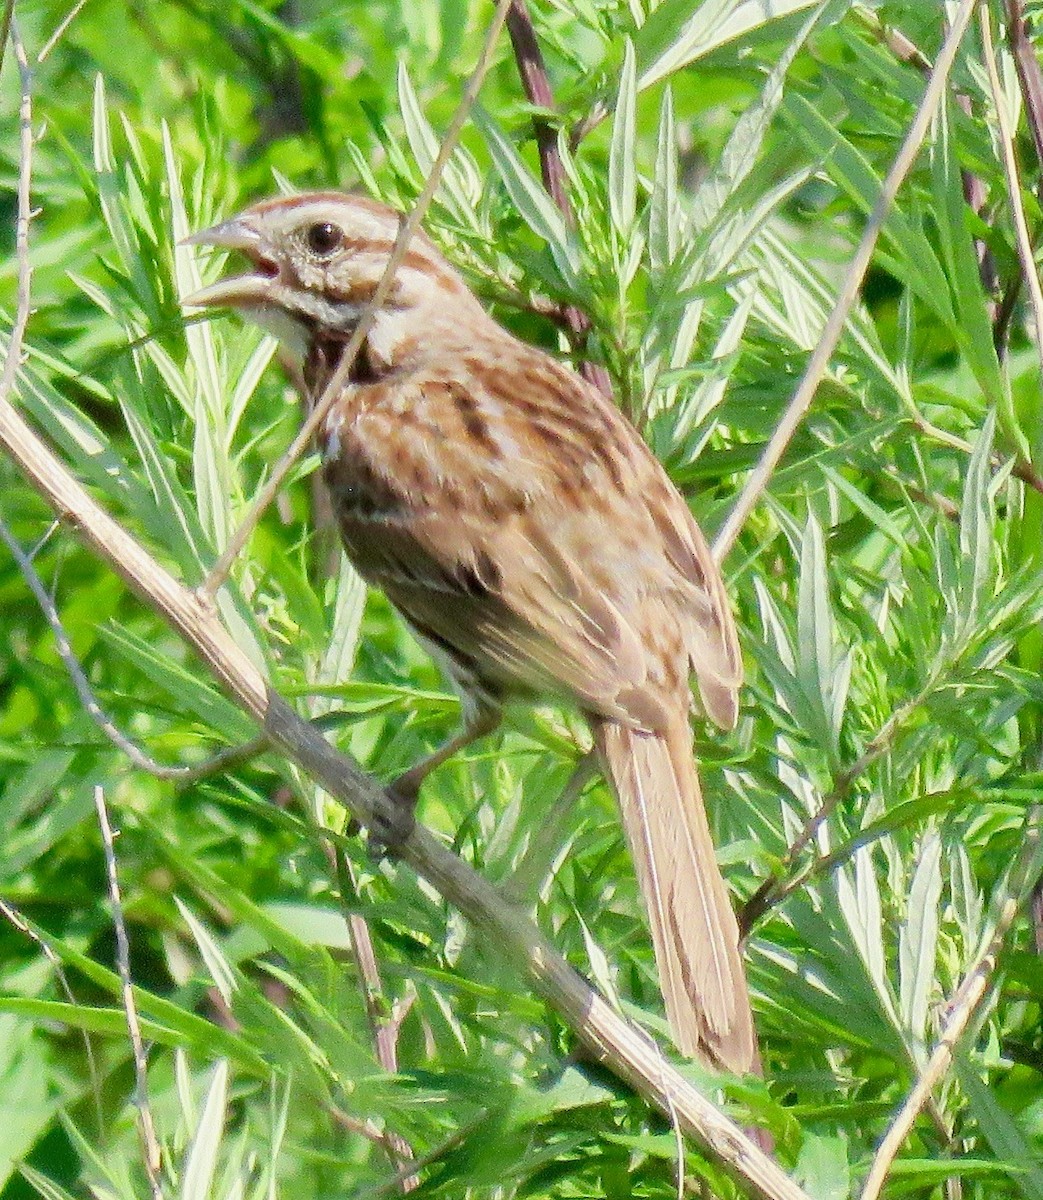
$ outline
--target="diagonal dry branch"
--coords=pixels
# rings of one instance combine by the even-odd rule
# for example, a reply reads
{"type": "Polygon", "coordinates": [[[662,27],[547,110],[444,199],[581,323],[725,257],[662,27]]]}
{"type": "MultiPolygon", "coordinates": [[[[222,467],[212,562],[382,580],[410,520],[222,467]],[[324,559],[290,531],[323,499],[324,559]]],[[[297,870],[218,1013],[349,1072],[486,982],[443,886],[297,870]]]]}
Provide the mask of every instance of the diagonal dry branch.
{"type": "MultiPolygon", "coordinates": [[[[210,599],[179,582],[86,491],[15,409],[12,400],[31,305],[29,247],[32,134],[28,67],[22,55],[23,85],[16,235],[17,307],[0,382],[0,443],[26,478],[64,523],[73,528],[152,610],[158,612],[195,652],[226,692],[256,721],[273,747],[290,757],[363,824],[370,825],[378,814],[389,821],[394,805],[381,787],[351,758],[335,750],[315,727],[297,715],[229,634],[210,599]]],[[[804,1192],[733,1123],[666,1062],[659,1047],[642,1031],[628,1023],[575,972],[534,925],[487,881],[420,826],[401,847],[400,857],[471,921],[486,940],[527,972],[534,989],[559,1012],[588,1052],[665,1113],[743,1184],[750,1195],[767,1200],[810,1200],[804,1192]]]]}
{"type": "MultiPolygon", "coordinates": [[[[625,1022],[565,961],[527,918],[503,899],[497,889],[420,826],[401,848],[400,857],[467,917],[486,938],[527,971],[537,991],[562,1015],[589,1052],[664,1112],[673,1112],[683,1129],[748,1185],[751,1194],[769,1200],[807,1200],[806,1194],[732,1122],[668,1065],[646,1034],[625,1022]]],[[[377,813],[390,821],[394,808],[382,788],[349,757],[335,750],[318,731],[291,709],[225,630],[215,610],[167,572],[78,483],[22,419],[6,396],[0,396],[0,441],[34,487],[66,523],[75,528],[145,602],[156,611],[189,643],[221,685],[259,724],[275,748],[296,761],[315,781],[344,804],[363,825],[371,825],[377,813]]]]}

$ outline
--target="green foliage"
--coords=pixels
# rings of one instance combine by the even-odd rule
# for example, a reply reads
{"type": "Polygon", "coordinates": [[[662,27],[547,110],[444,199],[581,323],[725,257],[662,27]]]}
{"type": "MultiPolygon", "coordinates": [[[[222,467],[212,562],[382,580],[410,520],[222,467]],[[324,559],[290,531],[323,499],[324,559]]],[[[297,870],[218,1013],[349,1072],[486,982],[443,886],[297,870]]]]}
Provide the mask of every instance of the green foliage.
{"type": "MultiPolygon", "coordinates": [[[[1039,359],[1016,301],[1006,350],[993,342],[994,300],[977,267],[982,239],[1008,295],[1018,262],[983,73],[969,38],[956,71],[970,114],[950,97],[881,237],[870,275],[815,404],[727,564],[749,675],[737,734],[696,733],[722,860],[739,903],[773,876],[802,882],[756,921],[748,952],[767,1081],[726,1085],[729,1110],[772,1130],[779,1157],[817,1200],[854,1196],[883,1132],[929,1057],[958,986],[992,933],[1003,900],[1024,890],[1017,865],[1041,786],[1043,565],[1039,359]],[[961,171],[984,186],[983,213],[968,210],[961,171]],[[792,862],[787,852],[811,816],[829,813],[792,862]]],[[[190,786],[135,771],[84,712],[14,562],[0,553],[0,830],[0,895],[20,916],[0,929],[0,1198],[147,1195],[93,791],[102,788],[121,832],[116,848],[167,1196],[384,1196],[403,1143],[420,1159],[423,1196],[667,1197],[676,1194],[676,1140],[622,1084],[579,1058],[572,1035],[504,960],[407,869],[371,862],[327,796],[270,754],[190,786]],[[367,920],[383,992],[369,997],[352,953],[349,916],[367,920]],[[398,1070],[379,1065],[371,1022],[395,1016],[398,1070]]],[[[574,229],[544,193],[526,104],[506,38],[426,225],[502,320],[528,339],[569,354],[533,297],[579,305],[593,322],[590,350],[708,530],[716,529],[781,416],[827,318],[845,265],[924,89],[920,70],[892,52],[866,6],[806,2],[533,0],[533,15],[556,94],[574,229]]],[[[16,402],[96,495],[181,579],[199,582],[300,423],[300,406],[268,340],[230,320],[186,324],[178,300],[222,269],[179,240],[249,200],[283,187],[352,186],[404,205],[418,193],[480,44],[491,6],[471,0],[358,4],[91,0],[34,68],[33,317],[16,402]]],[[[438,771],[425,786],[421,818],[526,906],[569,959],[657,1034],[665,1031],[646,926],[611,801],[597,782],[565,813],[554,808],[584,735],[572,714],[538,708],[438,771]]],[[[219,604],[232,635],[295,704],[380,778],[391,778],[454,730],[459,705],[398,621],[313,530],[313,456],[303,461],[251,540],[219,604]]],[[[888,1196],[1043,1196],[1043,970],[1024,916],[1015,922],[991,993],[890,1176],[888,1196]]],[[[9,464],[0,461],[1,515],[35,556],[93,688],[111,718],[160,760],[192,764],[251,737],[252,728],[167,629],[49,515],[9,464]]],[[[943,30],[936,7],[897,0],[878,13],[933,58],[943,30]]],[[[9,54],[2,77],[4,211],[14,213],[18,83],[9,54]]],[[[20,29],[34,58],[66,13],[64,4],[19,4],[20,29]]],[[[735,1188],[692,1150],[685,1166],[725,1197],[735,1188]]],[[[5,330],[16,303],[12,255],[0,272],[5,330]]],[[[1035,224],[1038,168],[1028,165],[1025,200],[1035,224]]]]}

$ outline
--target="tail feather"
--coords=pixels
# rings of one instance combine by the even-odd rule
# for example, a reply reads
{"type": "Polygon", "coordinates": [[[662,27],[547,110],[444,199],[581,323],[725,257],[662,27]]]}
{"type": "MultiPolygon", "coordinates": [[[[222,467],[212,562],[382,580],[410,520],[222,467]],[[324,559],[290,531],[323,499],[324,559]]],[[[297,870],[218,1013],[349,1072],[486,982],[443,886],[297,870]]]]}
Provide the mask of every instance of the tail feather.
{"type": "Polygon", "coordinates": [[[680,1052],[739,1074],[760,1069],[745,973],[739,950],[739,928],[717,862],[700,790],[687,722],[680,722],[664,734],[645,733],[608,721],[595,722],[595,741],[607,776],[617,796],[648,913],[668,1020],[680,1052]]]}

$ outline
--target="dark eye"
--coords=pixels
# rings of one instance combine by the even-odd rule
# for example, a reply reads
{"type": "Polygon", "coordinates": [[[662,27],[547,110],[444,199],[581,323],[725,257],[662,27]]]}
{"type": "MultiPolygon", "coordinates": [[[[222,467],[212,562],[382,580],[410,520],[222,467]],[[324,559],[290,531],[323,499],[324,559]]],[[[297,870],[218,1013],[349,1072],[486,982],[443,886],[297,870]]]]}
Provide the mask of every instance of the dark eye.
{"type": "Polygon", "coordinates": [[[343,237],[342,230],[335,224],[331,222],[319,222],[308,227],[305,234],[305,238],[308,248],[315,254],[321,257],[328,257],[341,245],[343,237]]]}

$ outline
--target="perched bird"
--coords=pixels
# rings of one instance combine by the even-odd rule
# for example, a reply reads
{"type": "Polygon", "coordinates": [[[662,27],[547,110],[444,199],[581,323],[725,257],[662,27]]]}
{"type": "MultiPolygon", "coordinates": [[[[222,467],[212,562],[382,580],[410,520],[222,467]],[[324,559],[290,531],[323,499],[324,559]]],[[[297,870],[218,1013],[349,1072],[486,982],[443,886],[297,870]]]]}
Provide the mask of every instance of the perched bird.
{"type": "MultiPolygon", "coordinates": [[[[551,356],[516,339],[492,319],[427,236],[416,234],[320,435],[324,471],[346,552],[365,580],[380,588],[451,674],[471,707],[464,732],[393,785],[408,804],[428,771],[469,740],[495,727],[504,700],[559,697],[579,707],[590,722],[600,762],[619,802],[647,908],[669,1024],[680,1051],[736,1073],[756,1069],[757,1050],[736,921],[716,859],[691,748],[689,677],[693,674],[705,712],[723,729],[734,726],[743,666],[721,574],[687,505],[632,425],[604,396],[551,356]]],[[[250,272],[222,280],[184,300],[194,307],[230,307],[276,334],[295,357],[312,400],[321,395],[387,264],[401,215],[372,200],[333,191],[265,200],[191,240],[244,253],[250,272]]]]}

